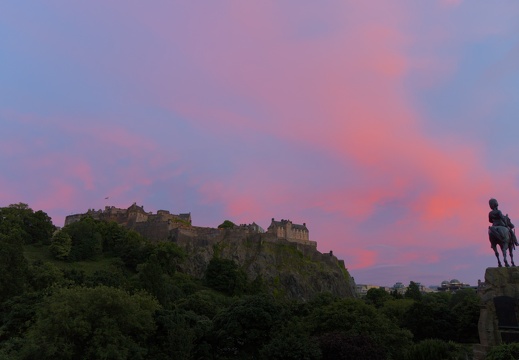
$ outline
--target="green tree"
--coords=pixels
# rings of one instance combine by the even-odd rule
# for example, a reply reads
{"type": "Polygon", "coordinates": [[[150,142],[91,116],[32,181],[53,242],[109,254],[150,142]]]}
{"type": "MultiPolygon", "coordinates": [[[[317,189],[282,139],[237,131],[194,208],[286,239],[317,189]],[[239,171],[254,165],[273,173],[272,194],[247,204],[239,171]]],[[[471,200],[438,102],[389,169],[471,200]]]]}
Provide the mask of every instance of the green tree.
{"type": "Polygon", "coordinates": [[[220,229],[232,229],[237,226],[236,225],[236,224],[229,220],[224,220],[224,222],[217,227],[220,229]]]}
{"type": "Polygon", "coordinates": [[[365,335],[357,335],[347,334],[340,332],[333,332],[320,335],[318,338],[319,343],[322,354],[322,360],[333,360],[337,359],[346,360],[354,360],[368,358],[371,360],[383,360],[387,359],[386,351],[375,342],[372,337],[365,335]]]}
{"type": "Polygon", "coordinates": [[[30,236],[33,243],[49,244],[53,233],[57,229],[52,223],[52,221],[48,214],[40,210],[33,213],[31,210],[25,220],[25,223],[27,227],[27,231],[30,236]]]}
{"type": "Polygon", "coordinates": [[[235,262],[231,260],[218,258],[219,257],[213,257],[208,264],[205,274],[205,281],[208,286],[215,290],[223,292],[229,295],[238,295],[243,294],[247,286],[247,278],[245,272],[239,268],[235,262]]]}
{"type": "Polygon", "coordinates": [[[121,242],[114,248],[115,253],[119,256],[127,267],[132,270],[136,270],[138,265],[144,263],[148,258],[152,252],[153,248],[149,242],[142,236],[138,233],[132,230],[125,232],[121,242]]]}
{"type": "Polygon", "coordinates": [[[260,358],[266,360],[321,360],[321,350],[318,341],[312,338],[300,326],[292,325],[276,332],[272,337],[272,340],[260,350],[260,358]]]}
{"type": "Polygon", "coordinates": [[[236,300],[230,307],[216,315],[213,321],[214,325],[214,334],[216,338],[216,349],[218,356],[225,358],[229,356],[240,358],[257,358],[259,355],[259,350],[271,340],[272,331],[278,326],[281,319],[280,308],[275,302],[272,297],[265,295],[255,295],[253,296],[245,296],[236,300]]]}
{"type": "Polygon", "coordinates": [[[44,212],[40,210],[35,212],[25,203],[20,203],[16,204],[12,204],[7,207],[0,208],[0,232],[3,232],[2,229],[14,227],[18,227],[21,232],[22,239],[25,244],[38,243],[48,243],[55,229],[50,217],[44,212]]]}
{"type": "Polygon", "coordinates": [[[200,316],[193,312],[180,309],[174,309],[172,310],[159,310],[156,314],[156,322],[158,326],[155,336],[150,345],[151,348],[149,357],[155,360],[167,360],[171,359],[186,360],[195,358],[202,359],[210,358],[211,348],[204,338],[210,331],[212,327],[212,321],[203,316],[200,316]]]}
{"type": "Polygon", "coordinates": [[[509,344],[503,344],[492,347],[487,353],[484,360],[514,360],[519,358],[519,343],[511,343],[509,344]]]}
{"type": "Polygon", "coordinates": [[[480,299],[476,292],[472,289],[462,289],[453,294],[450,301],[450,306],[455,319],[455,324],[456,336],[453,340],[460,343],[478,343],[479,341],[478,323],[480,315],[480,299]]]}
{"type": "Polygon", "coordinates": [[[365,299],[368,304],[371,304],[378,308],[382,307],[386,301],[388,301],[392,299],[391,295],[382,288],[372,288],[367,291],[366,297],[365,299]]]}
{"type": "Polygon", "coordinates": [[[414,300],[406,299],[391,299],[393,300],[386,301],[380,309],[381,312],[386,316],[393,322],[403,328],[406,316],[406,315],[409,310],[415,302],[414,300]]]}
{"type": "Polygon", "coordinates": [[[137,294],[131,295],[120,289],[101,286],[94,288],[64,288],[55,292],[45,300],[38,312],[34,325],[28,331],[26,344],[21,351],[21,357],[29,359],[139,359],[144,359],[147,353],[147,343],[155,330],[154,314],[160,307],[156,300],[145,294],[137,294]]]}
{"type": "Polygon", "coordinates": [[[172,287],[167,275],[164,272],[155,254],[152,254],[144,264],[140,264],[137,268],[139,276],[139,280],[142,287],[144,289],[157,298],[160,304],[167,307],[174,299],[172,287]]]}
{"type": "Polygon", "coordinates": [[[422,294],[419,287],[417,283],[411,281],[408,287],[405,292],[404,297],[407,299],[411,299],[417,301],[421,301],[422,299],[422,294]]]}
{"type": "Polygon", "coordinates": [[[4,232],[0,234],[0,302],[5,300],[12,296],[21,294],[25,289],[28,272],[28,264],[23,254],[23,242],[20,228],[15,226],[8,229],[3,229],[4,232]]]}
{"type": "Polygon", "coordinates": [[[62,286],[65,282],[64,276],[62,271],[57,267],[51,263],[47,262],[38,261],[29,266],[29,272],[28,281],[31,286],[33,290],[38,291],[46,289],[53,286],[62,286]]]}
{"type": "Polygon", "coordinates": [[[182,262],[186,256],[185,251],[173,242],[163,242],[156,244],[152,251],[156,258],[164,273],[165,273],[171,276],[176,272],[177,268],[182,262]]]}
{"type": "Polygon", "coordinates": [[[446,341],[435,339],[427,339],[412,345],[406,352],[403,358],[403,360],[462,360],[469,359],[471,355],[472,350],[464,347],[451,341],[446,341]]]}
{"type": "Polygon", "coordinates": [[[432,338],[448,341],[456,338],[456,317],[452,310],[450,303],[450,294],[446,293],[431,293],[425,295],[422,301],[414,303],[409,309],[405,315],[403,321],[403,326],[411,331],[414,335],[415,341],[419,341],[432,338]]]}
{"type": "Polygon", "coordinates": [[[101,232],[99,230],[99,222],[89,217],[85,217],[79,221],[68,225],[63,228],[62,231],[66,232],[70,237],[72,241],[72,246],[68,258],[73,261],[76,261],[89,259],[93,259],[102,252],[102,247],[103,241],[101,232]]]}
{"type": "Polygon", "coordinates": [[[56,259],[61,260],[65,260],[69,257],[72,247],[72,240],[70,236],[67,232],[63,231],[58,231],[52,236],[51,243],[49,249],[51,253],[56,259]]]}
{"type": "Polygon", "coordinates": [[[393,322],[372,306],[365,304],[363,301],[355,299],[341,299],[329,304],[315,309],[305,320],[311,330],[311,334],[315,336],[330,333],[341,333],[354,342],[358,340],[365,343],[371,343],[383,350],[385,355],[390,357],[400,353],[409,345],[412,335],[409,331],[401,329],[393,322]]]}

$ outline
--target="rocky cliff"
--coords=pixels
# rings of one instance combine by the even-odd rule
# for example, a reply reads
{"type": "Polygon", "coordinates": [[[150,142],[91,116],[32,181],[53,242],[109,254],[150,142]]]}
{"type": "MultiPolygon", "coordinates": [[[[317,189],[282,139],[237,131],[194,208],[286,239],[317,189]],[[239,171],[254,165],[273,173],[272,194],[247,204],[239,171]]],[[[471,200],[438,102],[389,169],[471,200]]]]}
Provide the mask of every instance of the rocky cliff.
{"type": "Polygon", "coordinates": [[[196,229],[175,229],[170,234],[170,239],[187,251],[189,261],[182,266],[184,272],[199,278],[203,277],[206,267],[215,254],[221,258],[233,260],[247,273],[249,280],[255,280],[259,275],[272,292],[294,299],[305,301],[311,299],[319,293],[328,292],[341,297],[355,297],[355,283],[344,266],[344,262],[338,259],[331,253],[322,254],[313,246],[290,242],[278,239],[274,234],[260,233],[253,234],[237,229],[223,229],[200,228],[196,229]]]}

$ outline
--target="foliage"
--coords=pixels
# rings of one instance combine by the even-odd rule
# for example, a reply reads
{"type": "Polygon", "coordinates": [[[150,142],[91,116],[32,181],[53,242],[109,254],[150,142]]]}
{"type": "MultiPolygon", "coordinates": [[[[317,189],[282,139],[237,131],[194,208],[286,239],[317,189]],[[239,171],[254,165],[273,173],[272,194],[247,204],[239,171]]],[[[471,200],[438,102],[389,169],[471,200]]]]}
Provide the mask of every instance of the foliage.
{"type": "Polygon", "coordinates": [[[300,327],[294,325],[282,329],[274,334],[271,341],[260,350],[260,359],[271,360],[317,360],[321,359],[321,350],[317,341],[313,339],[300,327]]]}
{"type": "Polygon", "coordinates": [[[388,318],[371,306],[359,300],[353,299],[340,299],[330,304],[315,309],[306,320],[310,328],[313,335],[317,335],[329,333],[340,333],[352,339],[358,337],[359,341],[368,342],[368,341],[383,350],[386,356],[389,356],[400,353],[405,347],[409,345],[412,335],[410,332],[400,328],[388,318]]]}
{"type": "Polygon", "coordinates": [[[367,303],[371,304],[378,308],[382,307],[386,301],[388,301],[392,299],[391,295],[382,288],[372,288],[367,291],[366,298],[367,303]]]}
{"type": "Polygon", "coordinates": [[[256,358],[259,354],[259,350],[270,341],[272,332],[279,324],[281,320],[279,306],[271,296],[263,295],[244,296],[232,303],[230,307],[216,315],[214,319],[214,323],[216,343],[215,345],[217,353],[222,357],[237,356],[243,358],[256,358]]]}
{"type": "Polygon", "coordinates": [[[211,331],[212,323],[207,317],[197,315],[194,312],[178,309],[172,310],[159,310],[156,314],[155,320],[158,326],[155,336],[151,344],[150,358],[155,359],[178,359],[209,358],[210,346],[206,341],[205,336],[211,331]]]}
{"type": "Polygon", "coordinates": [[[336,359],[351,360],[355,360],[369,357],[370,360],[385,360],[387,357],[386,353],[383,348],[377,345],[371,336],[364,335],[353,335],[340,332],[331,332],[318,336],[319,343],[322,353],[322,360],[332,360],[336,359]]]}
{"type": "Polygon", "coordinates": [[[57,267],[51,263],[38,261],[29,266],[28,272],[28,282],[34,291],[38,291],[46,289],[53,286],[59,286],[64,285],[65,279],[62,271],[57,267]]]}
{"type": "Polygon", "coordinates": [[[462,289],[453,294],[450,303],[452,311],[456,318],[455,327],[456,334],[452,340],[462,343],[478,343],[479,341],[478,323],[480,314],[480,299],[476,292],[472,289],[462,289]]]}
{"type": "Polygon", "coordinates": [[[208,264],[205,275],[206,285],[215,290],[220,291],[229,295],[238,295],[243,294],[247,286],[247,278],[245,272],[239,268],[235,262],[231,260],[218,258],[219,257],[213,257],[208,264]]]}
{"type": "Polygon", "coordinates": [[[101,286],[94,288],[64,288],[54,293],[45,300],[38,312],[34,325],[29,329],[26,343],[21,352],[22,358],[55,359],[142,359],[146,356],[147,348],[146,343],[155,330],[155,325],[153,314],[160,308],[157,302],[146,294],[137,294],[131,295],[122,290],[108,287],[101,286]]]}
{"type": "Polygon", "coordinates": [[[444,293],[432,293],[424,296],[422,301],[416,302],[412,305],[406,313],[402,322],[402,325],[413,333],[415,341],[419,341],[432,338],[448,341],[456,337],[456,329],[454,325],[456,322],[456,316],[452,311],[450,304],[450,294],[444,293]]]}
{"type": "Polygon", "coordinates": [[[514,360],[519,358],[519,343],[511,343],[509,344],[503,344],[492,347],[487,353],[484,360],[514,360]]]}
{"type": "MultiPolygon", "coordinates": [[[[0,359],[63,359],[67,358],[98,359],[227,359],[231,358],[280,359],[449,359],[464,359],[467,353],[463,345],[451,342],[470,344],[478,341],[479,298],[473,290],[461,290],[456,293],[417,294],[418,286],[411,284],[404,298],[389,295],[382,289],[371,289],[364,300],[339,298],[329,293],[322,293],[306,302],[278,300],[267,294],[265,284],[260,275],[248,284],[245,273],[235,262],[215,256],[208,265],[203,279],[195,279],[182,271],[182,263],[187,260],[185,252],[173,242],[153,244],[140,235],[117,224],[87,218],[67,226],[50,236],[49,218],[42,212],[34,212],[25,204],[16,204],[0,210],[0,359]],[[30,263],[24,258],[24,248],[30,263]],[[410,342],[412,335],[417,343],[410,342]]],[[[489,360],[517,357],[515,345],[503,345],[491,350],[489,360]]],[[[293,246],[282,250],[293,251],[293,246]]]]}
{"type": "Polygon", "coordinates": [[[21,294],[25,290],[28,273],[28,264],[23,254],[23,245],[38,242],[44,242],[49,239],[52,233],[55,229],[46,213],[38,210],[35,214],[27,204],[19,203],[0,208],[0,301],[5,300],[12,296],[21,294]]]}
{"type": "Polygon", "coordinates": [[[56,259],[61,260],[65,260],[69,257],[72,247],[72,240],[68,233],[64,231],[58,231],[52,236],[51,243],[49,249],[52,254],[56,259]]]}
{"type": "Polygon", "coordinates": [[[229,220],[224,220],[224,222],[217,227],[220,229],[232,229],[237,226],[236,225],[236,224],[229,220]]]}
{"type": "Polygon", "coordinates": [[[421,301],[422,299],[422,294],[419,287],[417,283],[411,281],[404,294],[404,298],[409,299],[411,299],[417,301],[421,301]]]}
{"type": "Polygon", "coordinates": [[[414,300],[406,299],[391,299],[393,300],[386,301],[383,305],[379,310],[393,322],[401,327],[404,327],[405,319],[406,319],[406,315],[409,310],[413,305],[415,303],[414,300]]]}
{"type": "Polygon", "coordinates": [[[79,221],[68,225],[63,228],[62,231],[69,235],[72,241],[72,245],[68,257],[71,261],[76,261],[96,258],[102,251],[102,236],[99,230],[98,221],[96,221],[90,217],[85,217],[79,221]]]}
{"type": "Polygon", "coordinates": [[[0,233],[6,234],[6,230],[15,228],[20,232],[23,243],[27,244],[36,243],[48,243],[56,227],[52,224],[51,219],[46,213],[40,210],[34,212],[27,204],[21,203],[16,204],[12,204],[7,207],[0,208],[0,233]]]}
{"type": "Polygon", "coordinates": [[[463,360],[467,359],[471,350],[463,347],[451,341],[447,342],[442,340],[434,339],[427,339],[411,346],[406,353],[403,360],[463,360]]]}
{"type": "Polygon", "coordinates": [[[28,265],[23,253],[22,238],[18,228],[14,228],[7,231],[4,233],[0,233],[0,302],[7,299],[12,296],[21,294],[24,290],[28,271],[28,265]]]}

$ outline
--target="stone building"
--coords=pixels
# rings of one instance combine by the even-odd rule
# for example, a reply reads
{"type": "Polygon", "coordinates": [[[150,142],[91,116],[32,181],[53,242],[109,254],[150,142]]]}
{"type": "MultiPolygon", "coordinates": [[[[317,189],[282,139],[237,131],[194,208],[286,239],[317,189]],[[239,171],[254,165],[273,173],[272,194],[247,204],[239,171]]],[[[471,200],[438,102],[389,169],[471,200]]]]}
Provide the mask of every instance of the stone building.
{"type": "Polygon", "coordinates": [[[305,222],[301,225],[292,223],[292,221],[283,219],[276,221],[273,217],[271,223],[267,230],[267,233],[271,233],[276,235],[280,239],[284,239],[291,242],[296,242],[304,244],[312,245],[316,245],[316,241],[309,241],[309,232],[305,222]]]}
{"type": "Polygon", "coordinates": [[[135,202],[131,206],[126,209],[118,208],[111,206],[106,206],[104,210],[89,209],[86,213],[70,215],[65,218],[65,226],[78,221],[84,217],[89,216],[96,220],[113,221],[121,225],[130,226],[139,223],[159,223],[168,224],[170,228],[182,225],[191,225],[191,213],[172,214],[166,210],[158,210],[156,214],[144,210],[143,206],[138,206],[135,202]]]}

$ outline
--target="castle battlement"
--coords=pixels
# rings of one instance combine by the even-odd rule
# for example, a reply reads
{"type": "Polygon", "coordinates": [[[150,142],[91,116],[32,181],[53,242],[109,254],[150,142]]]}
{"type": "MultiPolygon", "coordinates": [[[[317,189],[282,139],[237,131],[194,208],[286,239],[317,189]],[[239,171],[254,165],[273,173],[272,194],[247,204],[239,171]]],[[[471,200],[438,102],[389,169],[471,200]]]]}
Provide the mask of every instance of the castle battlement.
{"type": "Polygon", "coordinates": [[[106,206],[104,210],[89,209],[86,213],[70,215],[65,218],[65,226],[78,221],[85,217],[91,217],[96,220],[113,221],[123,226],[131,227],[138,223],[156,223],[167,224],[169,229],[184,225],[189,226],[191,225],[191,213],[172,214],[166,210],[158,210],[156,214],[144,210],[143,206],[138,206],[135,202],[131,206],[126,209],[121,208],[117,208],[113,206],[106,206]]]}
{"type": "MultiPolygon", "coordinates": [[[[104,210],[89,209],[86,213],[70,215],[65,218],[65,226],[78,221],[85,217],[91,217],[96,220],[109,221],[113,221],[123,226],[133,229],[153,241],[160,241],[171,238],[173,229],[177,232],[181,231],[182,234],[194,236],[220,233],[222,229],[206,228],[192,226],[191,213],[172,214],[167,210],[158,210],[155,214],[151,212],[146,212],[143,207],[134,203],[126,209],[112,206],[106,206],[104,210]]],[[[292,221],[283,219],[276,221],[273,217],[271,223],[267,231],[254,222],[251,224],[242,224],[232,229],[227,229],[233,232],[237,232],[249,234],[269,234],[273,235],[273,239],[284,240],[295,243],[317,247],[317,242],[309,240],[309,232],[305,222],[301,225],[292,223],[292,221]]]]}

